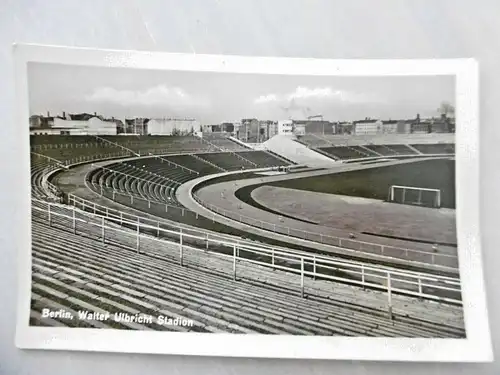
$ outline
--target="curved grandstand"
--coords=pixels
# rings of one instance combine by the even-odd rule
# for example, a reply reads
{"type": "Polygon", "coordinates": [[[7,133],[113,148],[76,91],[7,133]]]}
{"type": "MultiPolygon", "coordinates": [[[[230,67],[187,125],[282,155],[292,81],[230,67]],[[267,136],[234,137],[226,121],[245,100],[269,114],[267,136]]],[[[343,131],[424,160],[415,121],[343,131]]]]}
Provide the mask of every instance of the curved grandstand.
{"type": "MultiPolygon", "coordinates": [[[[31,136],[33,263],[31,325],[217,332],[402,337],[465,337],[456,246],[451,232],[448,239],[438,227],[454,221],[454,207],[425,208],[426,193],[418,193],[420,206],[389,203],[387,180],[394,181],[388,170],[410,171],[415,163],[443,161],[454,158],[454,142],[450,134],[394,135],[371,137],[306,135],[298,139],[274,137],[257,149],[215,133],[209,137],[177,136],[31,136]],[[169,324],[140,320],[78,321],[41,317],[44,305],[77,313],[83,309],[98,312],[162,315],[185,323],[169,324]],[[442,214],[424,230],[402,226],[399,219],[376,220],[378,225],[368,226],[368,218],[404,215],[427,222],[429,209],[442,214]],[[361,190],[362,177],[352,173],[377,173],[379,188],[361,190]],[[312,206],[309,194],[321,194],[324,211],[312,206]],[[350,226],[341,227],[339,217],[353,217],[350,226]]],[[[417,186],[424,176],[401,175],[399,180],[389,186],[417,186]]],[[[442,190],[443,206],[449,201],[445,180],[442,190]]]]}

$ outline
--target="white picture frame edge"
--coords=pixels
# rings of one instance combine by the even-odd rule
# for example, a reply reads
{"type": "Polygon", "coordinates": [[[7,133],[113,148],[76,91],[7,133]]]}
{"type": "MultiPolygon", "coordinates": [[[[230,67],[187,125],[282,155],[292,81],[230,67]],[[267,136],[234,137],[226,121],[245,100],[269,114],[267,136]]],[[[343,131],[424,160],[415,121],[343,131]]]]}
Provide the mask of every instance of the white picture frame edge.
{"type": "Polygon", "coordinates": [[[16,347],[24,349],[40,349],[215,356],[274,358],[439,362],[492,362],[493,355],[487,309],[482,263],[479,218],[479,110],[478,63],[473,59],[347,60],[270,57],[254,57],[109,50],[25,44],[15,44],[14,51],[16,98],[16,145],[20,156],[14,160],[19,165],[18,172],[19,183],[13,198],[24,219],[15,234],[18,242],[18,292],[16,338],[16,347]],[[167,332],[152,332],[73,328],[29,327],[29,320],[31,285],[31,220],[29,139],[28,132],[29,112],[27,66],[29,62],[52,63],[84,66],[237,73],[344,76],[454,75],[456,80],[456,191],[457,233],[460,275],[462,284],[466,339],[380,338],[268,335],[211,334],[167,332]]]}

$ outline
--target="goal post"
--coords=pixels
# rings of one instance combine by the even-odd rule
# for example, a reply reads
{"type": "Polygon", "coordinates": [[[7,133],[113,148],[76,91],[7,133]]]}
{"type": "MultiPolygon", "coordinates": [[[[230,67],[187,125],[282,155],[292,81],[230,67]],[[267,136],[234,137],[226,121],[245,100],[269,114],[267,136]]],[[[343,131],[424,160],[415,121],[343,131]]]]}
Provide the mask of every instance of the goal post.
{"type": "Polygon", "coordinates": [[[391,185],[389,189],[388,200],[390,202],[411,205],[418,205],[420,206],[437,208],[441,207],[441,189],[424,188],[408,186],[395,185],[391,185]]]}

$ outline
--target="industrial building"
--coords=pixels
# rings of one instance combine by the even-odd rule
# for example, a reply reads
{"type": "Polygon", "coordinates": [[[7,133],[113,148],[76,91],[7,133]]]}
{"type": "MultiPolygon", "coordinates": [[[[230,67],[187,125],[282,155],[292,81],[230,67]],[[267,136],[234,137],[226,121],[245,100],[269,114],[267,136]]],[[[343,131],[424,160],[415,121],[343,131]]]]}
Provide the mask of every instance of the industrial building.
{"type": "Polygon", "coordinates": [[[30,134],[37,135],[35,134],[56,135],[117,135],[117,124],[113,121],[105,121],[97,117],[93,117],[87,120],[68,120],[64,118],[55,117],[50,121],[50,126],[44,127],[36,127],[30,128],[30,134]]]}

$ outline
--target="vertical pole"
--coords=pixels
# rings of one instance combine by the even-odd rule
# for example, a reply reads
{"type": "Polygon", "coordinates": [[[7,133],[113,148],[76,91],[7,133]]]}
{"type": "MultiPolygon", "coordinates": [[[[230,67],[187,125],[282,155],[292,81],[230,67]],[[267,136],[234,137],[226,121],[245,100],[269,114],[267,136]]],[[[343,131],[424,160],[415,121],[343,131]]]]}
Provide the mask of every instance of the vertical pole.
{"type": "Polygon", "coordinates": [[[388,300],[388,307],[389,317],[392,321],[392,293],[391,276],[390,272],[387,272],[387,282],[388,300]]]}
{"type": "Polygon", "coordinates": [[[51,205],[52,204],[48,203],[48,223],[50,227],[51,225],[51,205]]]}
{"type": "Polygon", "coordinates": [[[209,235],[210,234],[206,233],[206,250],[208,250],[209,246],[209,235]]]}
{"type": "Polygon", "coordinates": [[[273,247],[271,254],[271,261],[273,262],[271,262],[274,267],[275,263],[275,258],[274,249],[273,247]]]}
{"type": "Polygon", "coordinates": [[[236,280],[236,245],[233,245],[233,280],[236,280]]]}
{"type": "Polygon", "coordinates": [[[418,202],[416,203],[421,204],[422,194],[422,190],[418,190],[418,202]]]}
{"type": "Polygon", "coordinates": [[[115,199],[115,195],[116,193],[114,189],[112,192],[112,198],[113,202],[115,199]]]}
{"type": "Polygon", "coordinates": [[[104,217],[101,218],[102,235],[102,242],[105,243],[105,224],[104,217]]]}
{"type": "Polygon", "coordinates": [[[161,236],[160,235],[160,223],[158,220],[157,225],[157,237],[161,236]]]}
{"type": "Polygon", "coordinates": [[[365,285],[365,270],[364,265],[361,265],[361,276],[362,286],[364,289],[365,285]]]}
{"type": "Polygon", "coordinates": [[[316,256],[313,256],[313,278],[315,281],[316,277],[316,256]]]}
{"type": "Polygon", "coordinates": [[[94,202],[93,209],[94,214],[96,214],[96,205],[94,202]]]}
{"type": "Polygon", "coordinates": [[[404,205],[405,200],[406,190],[407,189],[403,188],[402,196],[402,200],[401,204],[402,202],[404,205]]]}
{"type": "Polygon", "coordinates": [[[123,212],[120,212],[120,226],[124,225],[123,224],[123,212]]]}
{"type": "Polygon", "coordinates": [[[72,210],[73,222],[73,233],[76,234],[76,214],[74,209],[72,210]]]}
{"type": "Polygon", "coordinates": [[[169,205],[165,204],[165,212],[168,212],[168,206],[169,205]]]}
{"type": "Polygon", "coordinates": [[[179,243],[180,265],[183,266],[183,240],[182,229],[181,227],[179,234],[179,243]]]}
{"type": "Polygon", "coordinates": [[[422,289],[422,285],[421,276],[419,273],[418,278],[418,287],[419,297],[422,297],[423,290],[422,289]]]}
{"type": "Polygon", "coordinates": [[[136,226],[137,245],[137,251],[139,254],[140,244],[140,219],[138,216],[136,226]]]}
{"type": "Polygon", "coordinates": [[[133,197],[131,194],[130,198],[131,200],[131,204],[133,204],[133,197]]]}
{"type": "Polygon", "coordinates": [[[301,297],[304,297],[304,259],[305,258],[301,257],[301,297]]]}

